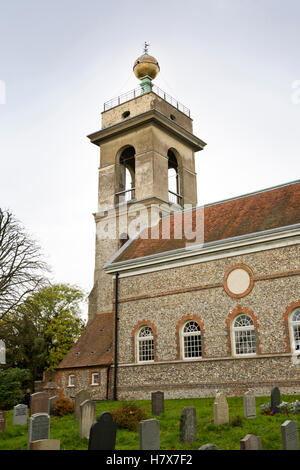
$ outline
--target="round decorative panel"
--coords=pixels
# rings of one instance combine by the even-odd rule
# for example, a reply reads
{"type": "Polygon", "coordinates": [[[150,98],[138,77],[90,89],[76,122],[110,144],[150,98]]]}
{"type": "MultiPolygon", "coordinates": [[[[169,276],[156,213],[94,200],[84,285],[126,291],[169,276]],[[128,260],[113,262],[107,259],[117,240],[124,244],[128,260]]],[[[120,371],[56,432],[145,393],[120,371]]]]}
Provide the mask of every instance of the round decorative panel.
{"type": "Polygon", "coordinates": [[[224,288],[228,295],[232,297],[239,298],[244,296],[248,294],[251,290],[253,286],[253,276],[251,270],[246,266],[238,265],[228,270],[225,276],[224,288]]]}

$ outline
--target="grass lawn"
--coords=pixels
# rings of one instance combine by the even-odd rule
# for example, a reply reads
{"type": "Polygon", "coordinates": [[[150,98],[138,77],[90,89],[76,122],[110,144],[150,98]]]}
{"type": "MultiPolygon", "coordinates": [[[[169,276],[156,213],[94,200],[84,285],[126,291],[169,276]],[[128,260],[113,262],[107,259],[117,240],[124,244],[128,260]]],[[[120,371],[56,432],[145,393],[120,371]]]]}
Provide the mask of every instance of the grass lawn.
{"type": "MultiPolygon", "coordinates": [[[[160,422],[160,434],[161,450],[195,450],[208,442],[216,444],[222,450],[239,450],[240,446],[239,441],[247,434],[254,434],[262,437],[262,450],[282,450],[280,425],[286,420],[296,420],[300,428],[300,414],[265,416],[260,414],[259,404],[269,402],[269,397],[256,397],[257,413],[257,419],[244,419],[242,397],[228,398],[230,417],[230,424],[215,426],[213,420],[213,408],[214,398],[198,399],[183,399],[165,400],[165,412],[158,417],[151,415],[151,401],[137,401],[136,404],[146,409],[148,418],[158,418],[160,422]],[[180,444],[179,439],[179,426],[181,411],[186,406],[195,406],[197,415],[197,440],[191,444],[180,444]],[[242,426],[230,425],[232,418],[237,415],[242,417],[242,426]]],[[[62,450],[86,450],[88,446],[88,440],[79,438],[79,425],[72,414],[60,418],[51,416],[50,433],[50,439],[60,439],[62,450]]],[[[27,446],[27,426],[12,425],[13,411],[7,411],[6,430],[0,433],[0,450],[25,450],[27,446]]],[[[138,431],[133,431],[118,429],[117,433],[116,450],[139,450],[139,438],[138,431]]],[[[105,411],[109,411],[118,407],[126,402],[103,401],[96,403],[96,416],[105,411]]],[[[290,402],[300,399],[300,395],[282,395],[280,400],[290,402]]]]}

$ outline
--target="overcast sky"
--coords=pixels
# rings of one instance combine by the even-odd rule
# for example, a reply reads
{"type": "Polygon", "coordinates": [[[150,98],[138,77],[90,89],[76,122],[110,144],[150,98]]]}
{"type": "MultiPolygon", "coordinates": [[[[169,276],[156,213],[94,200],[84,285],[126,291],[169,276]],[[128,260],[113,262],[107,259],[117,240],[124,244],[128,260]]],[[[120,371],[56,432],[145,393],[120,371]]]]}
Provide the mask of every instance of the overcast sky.
{"type": "Polygon", "coordinates": [[[97,210],[97,181],[100,150],[85,137],[99,128],[104,102],[139,85],[132,71],[133,62],[142,53],[144,40],[150,42],[149,52],[158,59],[161,71],[154,83],[190,108],[194,124],[194,133],[208,144],[204,150],[196,154],[198,181],[198,204],[209,203],[299,179],[300,159],[300,0],[154,0],[150,2],[113,0],[0,0],[0,207],[10,209],[40,243],[46,258],[52,269],[52,281],[75,284],[89,292],[93,285],[95,227],[92,213],[97,210]]]}

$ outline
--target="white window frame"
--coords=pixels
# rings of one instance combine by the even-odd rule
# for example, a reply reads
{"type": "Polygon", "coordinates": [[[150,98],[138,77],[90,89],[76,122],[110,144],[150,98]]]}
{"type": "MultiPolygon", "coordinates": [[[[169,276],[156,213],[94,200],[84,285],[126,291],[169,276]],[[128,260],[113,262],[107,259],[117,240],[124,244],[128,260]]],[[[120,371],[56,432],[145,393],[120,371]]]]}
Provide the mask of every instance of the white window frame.
{"type": "Polygon", "coordinates": [[[68,387],[75,387],[75,376],[74,374],[70,374],[68,377],[68,387]]]}
{"type": "Polygon", "coordinates": [[[147,325],[143,325],[143,326],[139,328],[137,333],[136,340],[136,352],[137,362],[140,363],[149,363],[154,362],[154,340],[153,331],[151,327],[147,325]],[[153,359],[140,359],[140,344],[143,342],[152,342],[153,355],[153,359]],[[151,334],[149,335],[144,336],[140,336],[143,330],[145,330],[146,329],[151,330],[151,334]]]}
{"type": "Polygon", "coordinates": [[[202,337],[201,330],[200,326],[198,322],[194,320],[187,320],[183,325],[181,329],[181,343],[182,359],[185,360],[197,360],[202,359],[202,337]],[[190,337],[192,336],[200,336],[200,340],[201,354],[200,356],[190,357],[186,356],[185,353],[185,338],[190,337]],[[200,329],[194,332],[186,332],[184,331],[187,326],[190,323],[196,323],[198,327],[200,329]]]}
{"type": "Polygon", "coordinates": [[[300,307],[296,307],[296,308],[292,310],[291,314],[289,316],[289,323],[290,331],[291,345],[292,353],[296,353],[300,354],[300,330],[299,333],[299,337],[298,341],[295,338],[295,327],[299,327],[299,331],[300,329],[300,307]],[[299,316],[299,320],[293,320],[294,315],[295,315],[299,316]],[[298,349],[296,343],[298,342],[298,349]]]}
{"type": "Polygon", "coordinates": [[[232,347],[233,355],[236,357],[243,357],[256,356],[257,354],[257,346],[256,337],[255,326],[253,320],[249,314],[245,313],[241,312],[241,313],[234,317],[234,318],[232,322],[231,334],[232,338],[232,347]],[[255,352],[251,352],[241,353],[237,352],[236,335],[237,333],[248,332],[254,332],[255,352]],[[250,321],[252,325],[249,325],[238,327],[235,326],[236,321],[243,316],[247,317],[250,321]]]}
{"type": "Polygon", "coordinates": [[[99,381],[100,377],[98,372],[94,372],[96,373],[92,373],[92,380],[91,384],[92,386],[96,386],[99,385],[100,382],[99,381]],[[95,376],[97,376],[97,381],[95,381],[95,376]]]}

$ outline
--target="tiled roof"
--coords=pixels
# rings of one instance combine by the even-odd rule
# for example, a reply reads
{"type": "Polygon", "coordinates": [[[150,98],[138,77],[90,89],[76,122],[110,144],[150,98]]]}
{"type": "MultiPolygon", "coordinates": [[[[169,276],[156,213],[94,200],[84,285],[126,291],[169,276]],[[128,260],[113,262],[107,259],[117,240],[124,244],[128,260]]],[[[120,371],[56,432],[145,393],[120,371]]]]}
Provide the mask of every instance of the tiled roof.
{"type": "Polygon", "coordinates": [[[57,369],[66,369],[78,367],[83,367],[103,365],[111,364],[113,359],[113,332],[114,318],[113,313],[108,312],[96,315],[94,319],[90,322],[76,343],[67,354],[59,365],[57,369]]]}
{"type": "MultiPolygon", "coordinates": [[[[300,223],[300,180],[288,184],[220,202],[204,206],[204,242],[206,243],[268,230],[300,223]]],[[[192,242],[185,237],[177,240],[174,236],[174,231],[182,221],[183,213],[170,215],[170,237],[163,239],[163,219],[161,219],[157,227],[159,235],[156,239],[151,238],[150,229],[146,229],[140,237],[132,240],[125,249],[120,252],[113,262],[121,262],[178,249],[185,247],[187,242],[192,242]]],[[[193,227],[195,227],[196,215],[200,208],[196,208],[192,212],[193,227]]]]}

